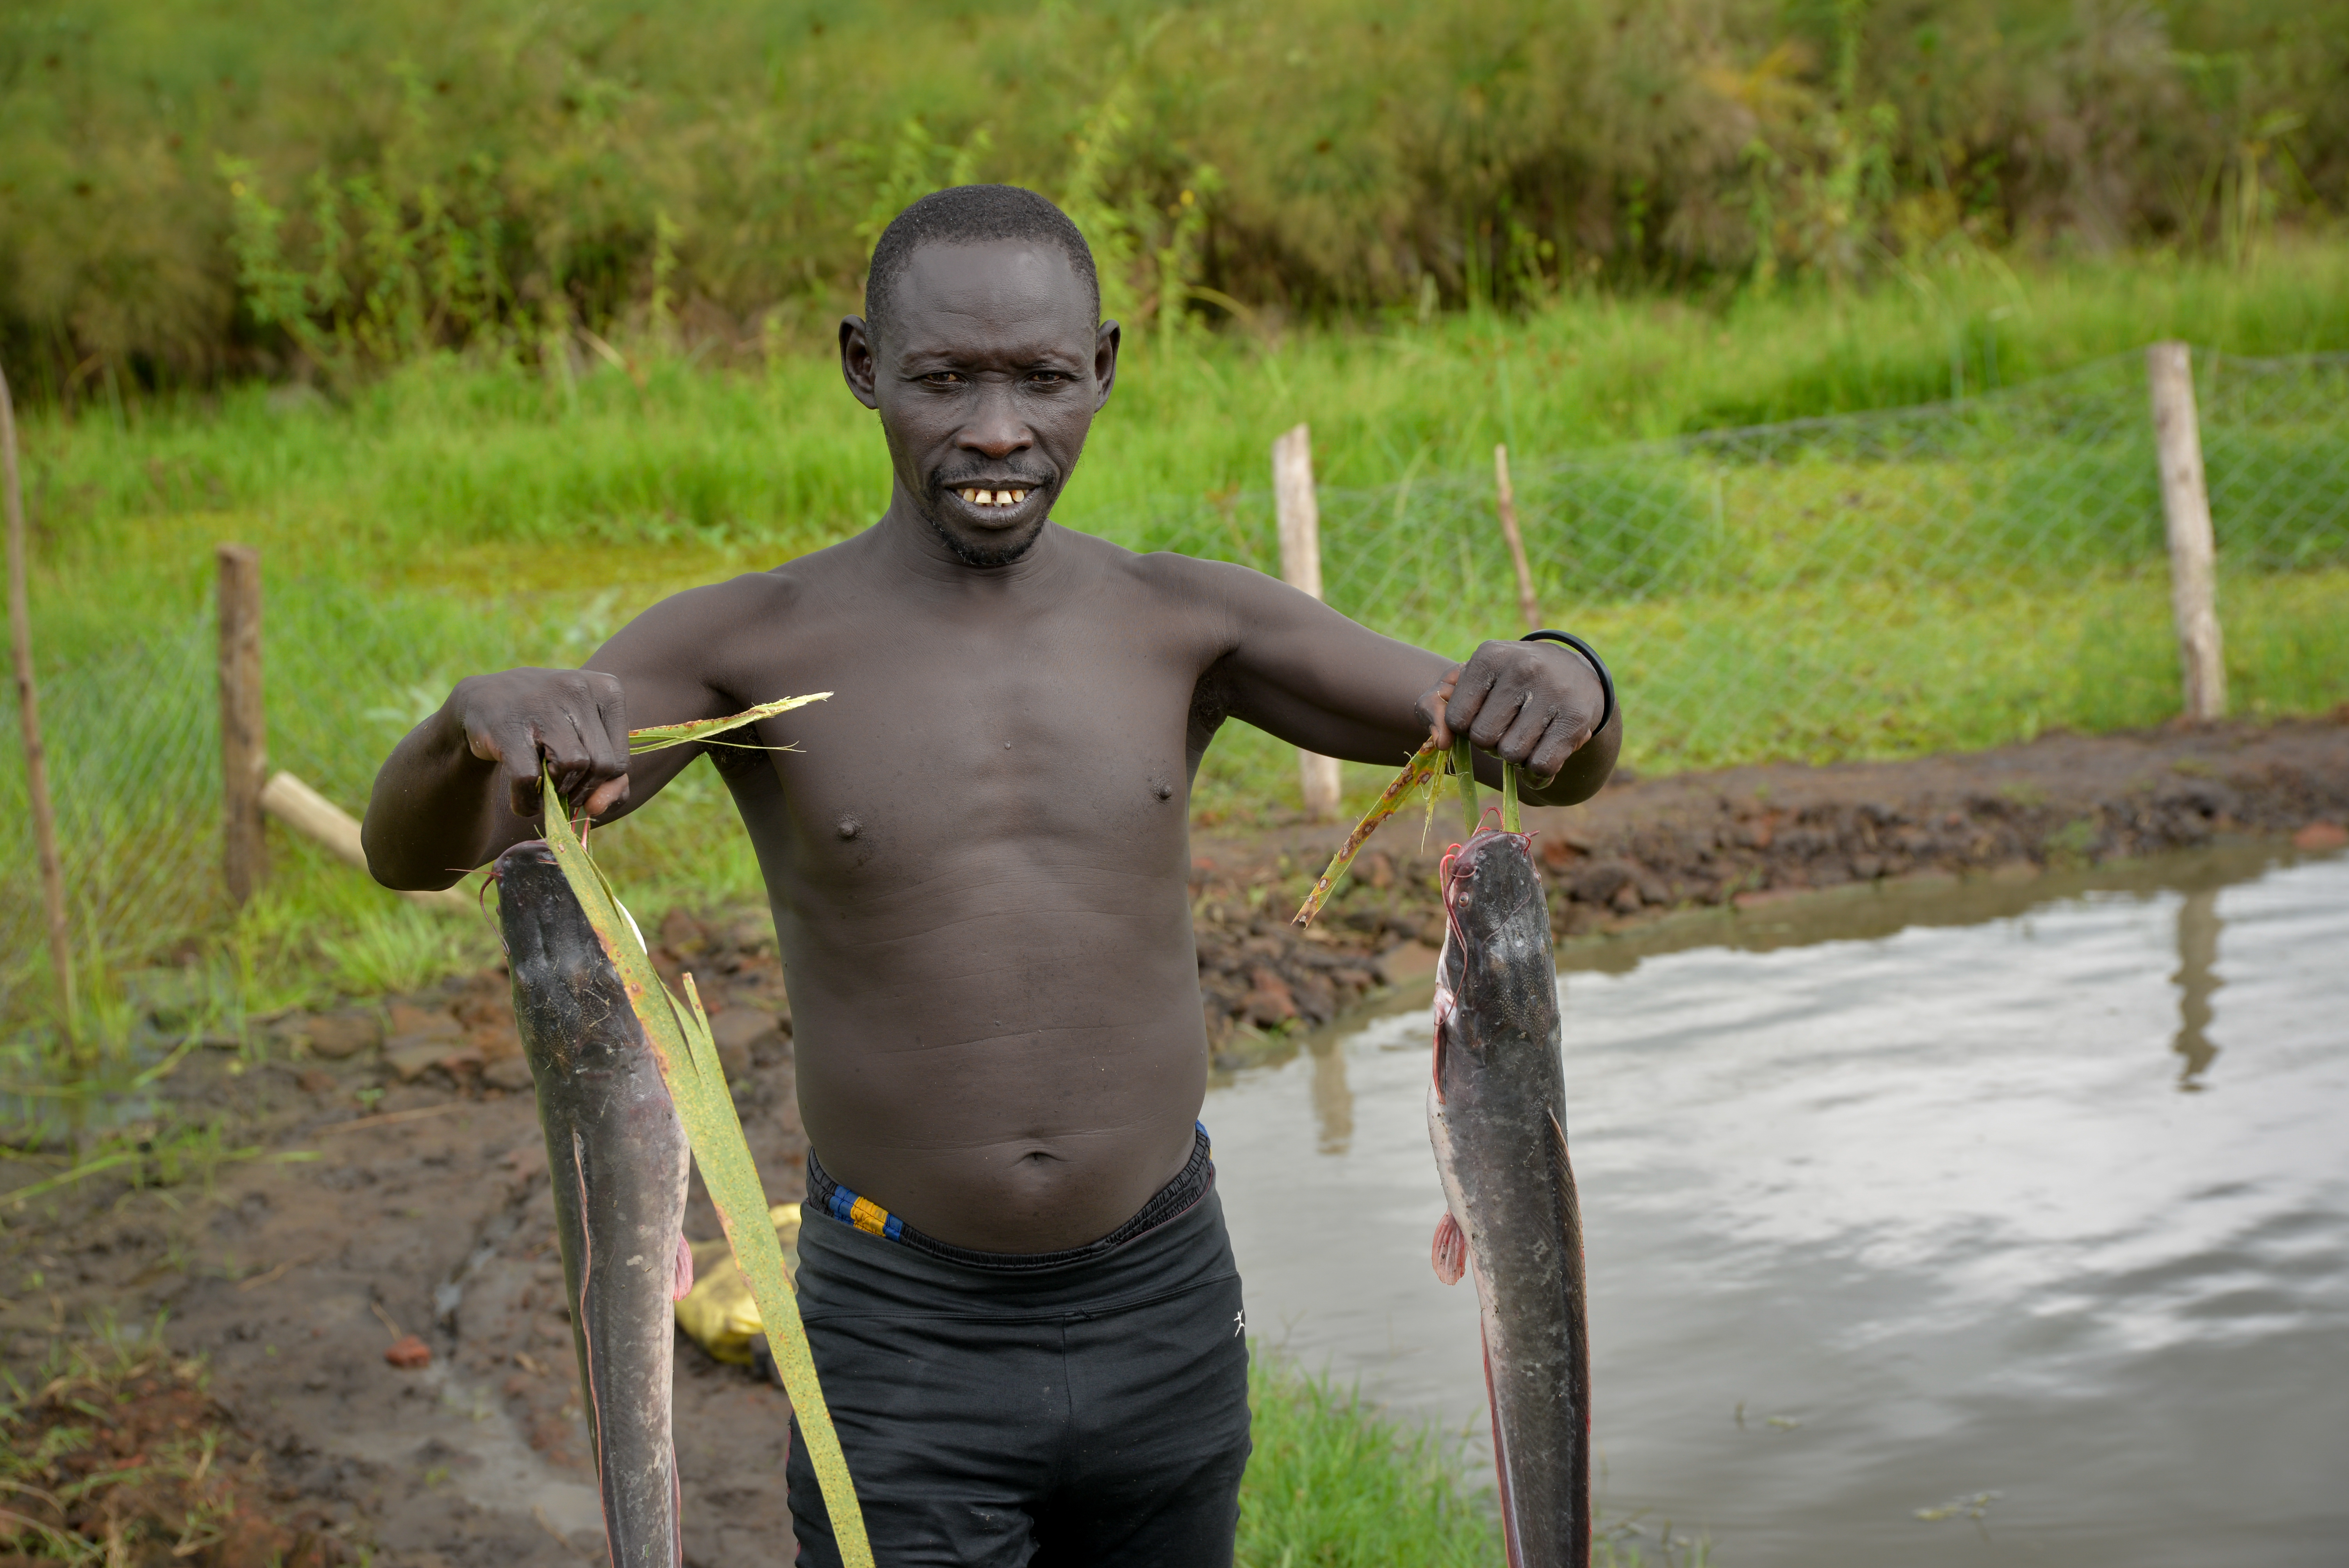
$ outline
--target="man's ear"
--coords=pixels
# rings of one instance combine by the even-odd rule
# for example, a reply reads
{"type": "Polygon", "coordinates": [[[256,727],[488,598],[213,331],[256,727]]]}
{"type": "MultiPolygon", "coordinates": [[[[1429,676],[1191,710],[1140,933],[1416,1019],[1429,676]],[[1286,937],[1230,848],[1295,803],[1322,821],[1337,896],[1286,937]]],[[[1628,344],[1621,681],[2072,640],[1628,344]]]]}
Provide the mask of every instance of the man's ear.
{"type": "Polygon", "coordinates": [[[843,316],[838,330],[842,372],[848,387],[859,402],[869,409],[877,409],[876,380],[877,362],[868,323],[859,315],[843,316]]]}
{"type": "Polygon", "coordinates": [[[1097,329],[1094,371],[1097,386],[1096,413],[1107,402],[1113,386],[1122,334],[1120,325],[1113,321],[1103,321],[1097,329]]]}

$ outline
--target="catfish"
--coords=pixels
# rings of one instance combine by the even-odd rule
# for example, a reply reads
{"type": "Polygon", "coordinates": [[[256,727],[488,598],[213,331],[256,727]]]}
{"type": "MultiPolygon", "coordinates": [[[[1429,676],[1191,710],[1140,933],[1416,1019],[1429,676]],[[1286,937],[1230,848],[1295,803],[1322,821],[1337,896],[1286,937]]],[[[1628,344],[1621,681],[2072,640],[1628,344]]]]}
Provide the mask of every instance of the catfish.
{"type": "Polygon", "coordinates": [[[1475,832],[1442,865],[1447,930],[1437,969],[1433,1081],[1427,1104],[1431,1139],[1447,1204],[1431,1248],[1435,1273],[1449,1284],[1472,1273],[1478,1294],[1501,1510],[1510,1568],[1583,1568],[1589,1563],[1589,1377],[1583,1251],[1577,1191],[1568,1151],[1556,971],[1547,910],[1527,834],[1490,829],[1475,832]]]}
{"type": "Polygon", "coordinates": [[[536,1087],[577,1364],[597,1472],[609,1556],[614,1568],[677,1568],[682,1562],[681,1504],[672,1436],[674,1305],[690,1288],[692,1262],[683,1233],[690,1155],[686,1133],[622,980],[546,842],[533,840],[512,846],[496,861],[502,932],[510,962],[515,1018],[536,1087]]]}

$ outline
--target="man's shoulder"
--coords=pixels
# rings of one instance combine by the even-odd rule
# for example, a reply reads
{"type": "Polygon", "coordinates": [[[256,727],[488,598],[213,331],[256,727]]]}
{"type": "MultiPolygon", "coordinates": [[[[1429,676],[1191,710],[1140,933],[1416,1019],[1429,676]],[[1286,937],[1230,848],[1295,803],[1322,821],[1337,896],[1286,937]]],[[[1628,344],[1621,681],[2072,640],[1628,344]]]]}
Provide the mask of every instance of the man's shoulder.
{"type": "Polygon", "coordinates": [[[1094,553],[1108,570],[1127,577],[1142,587],[1188,596],[1226,591],[1235,583],[1257,575],[1247,568],[1225,562],[1188,555],[1171,551],[1137,552],[1094,535],[1076,533],[1083,549],[1094,553]]]}
{"type": "Polygon", "coordinates": [[[688,617],[705,629],[713,630],[741,618],[764,620],[804,603],[823,602],[825,583],[844,570],[843,542],[760,570],[749,572],[682,591],[663,601],[659,608],[664,614],[688,617]]]}

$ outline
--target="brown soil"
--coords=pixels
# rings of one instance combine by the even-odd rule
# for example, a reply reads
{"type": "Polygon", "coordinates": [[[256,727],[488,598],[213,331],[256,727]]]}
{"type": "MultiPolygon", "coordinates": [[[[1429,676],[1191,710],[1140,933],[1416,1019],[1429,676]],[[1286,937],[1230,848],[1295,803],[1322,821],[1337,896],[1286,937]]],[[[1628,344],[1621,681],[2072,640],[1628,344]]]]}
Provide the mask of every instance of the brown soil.
{"type": "MultiPolygon", "coordinates": [[[[278,1059],[254,1068],[222,1052],[198,1052],[162,1082],[149,1157],[58,1191],[0,1206],[0,1356],[26,1395],[6,1413],[8,1450],[23,1455],[74,1408],[52,1385],[66,1346],[105,1340],[126,1368],[71,1465],[110,1464],[208,1430],[220,1445],[213,1472],[113,1489],[114,1510],[57,1522],[86,1536],[146,1540],[123,1561],[167,1561],[193,1509],[228,1521],[197,1563],[374,1561],[441,1568],[601,1561],[600,1531],[561,1305],[543,1150],[499,975],[488,972],[432,993],[274,1025],[278,1059]],[[141,1367],[136,1330],[167,1311],[166,1348],[141,1367]],[[427,1366],[399,1367],[386,1353],[411,1334],[430,1352],[427,1366]],[[184,1136],[165,1161],[168,1130],[211,1127],[218,1142],[184,1136]]],[[[1677,907],[1756,904],[1858,881],[1983,872],[2004,880],[2102,858],[2196,846],[2230,834],[2302,834],[2306,848],[2332,847],[2349,815],[2349,712],[2329,720],[2093,738],[2061,737],[1982,755],[1818,769],[1775,766],[1614,785],[1587,807],[1533,814],[1562,937],[1617,933],[1677,907]]],[[[1196,835],[1194,887],[1203,991],[1217,1054],[1227,1065],[1424,971],[1442,925],[1414,820],[1384,830],[1317,929],[1300,934],[1288,919],[1340,833],[1327,826],[1196,835]]],[[[677,1429],[690,1563],[788,1563],[792,1553],[780,1481],[787,1408],[780,1393],[741,1369],[718,1366],[679,1341],[677,1429]]],[[[804,1161],[779,966],[762,918],[694,919],[680,913],[662,923],[660,962],[710,979],[752,1150],[776,1198],[797,1197],[804,1161]]],[[[0,1174],[17,1189],[64,1167],[55,1150],[0,1174]]],[[[688,1233],[719,1233],[698,1190],[688,1233]]],[[[1439,807],[1438,836],[1457,836],[1457,805],[1439,807]]]]}
{"type": "MultiPolygon", "coordinates": [[[[19,1403],[6,1417],[9,1523],[57,1552],[82,1554],[74,1542],[87,1542],[108,1562],[212,1568],[265,1562],[286,1568],[329,1568],[357,1561],[352,1544],[331,1532],[327,1519],[271,1477],[266,1456],[206,1395],[202,1366],[150,1353],[146,1357],[67,1366],[19,1403]]],[[[0,1568],[37,1562],[39,1558],[0,1553],[0,1568]]]]}
{"type": "MultiPolygon", "coordinates": [[[[15,1298],[0,1316],[7,1370],[29,1387],[63,1342],[121,1339],[109,1321],[140,1322],[163,1310],[171,1356],[201,1358],[209,1387],[200,1423],[244,1460],[248,1511],[260,1510],[274,1546],[199,1561],[243,1568],[297,1546],[316,1563],[374,1559],[429,1568],[605,1561],[561,1291],[543,1144],[500,974],[490,973],[321,1020],[279,1019],[274,1034],[301,1054],[258,1068],[210,1051],[187,1059],[166,1081],[169,1122],[224,1130],[218,1147],[315,1158],[180,1158],[175,1172],[142,1161],[141,1173],[173,1184],[130,1186],[110,1173],[0,1210],[0,1288],[15,1298]],[[410,1335],[430,1354],[411,1363],[410,1335]]],[[[779,1486],[789,1408],[779,1391],[679,1342],[676,1426],[692,1563],[737,1564],[790,1561],[789,1522],[779,1486]]],[[[709,929],[680,913],[662,923],[662,967],[688,964],[725,1005],[718,1014],[754,1158],[776,1195],[796,1197],[804,1163],[780,975],[770,931],[709,929]]],[[[170,1517],[140,1516],[130,1532],[171,1562],[170,1517]]],[[[698,1239],[720,1233],[697,1181],[688,1231],[698,1239]]],[[[47,1171],[16,1164],[12,1188],[47,1171]]],[[[38,1441],[21,1420],[7,1442],[38,1441]]]]}

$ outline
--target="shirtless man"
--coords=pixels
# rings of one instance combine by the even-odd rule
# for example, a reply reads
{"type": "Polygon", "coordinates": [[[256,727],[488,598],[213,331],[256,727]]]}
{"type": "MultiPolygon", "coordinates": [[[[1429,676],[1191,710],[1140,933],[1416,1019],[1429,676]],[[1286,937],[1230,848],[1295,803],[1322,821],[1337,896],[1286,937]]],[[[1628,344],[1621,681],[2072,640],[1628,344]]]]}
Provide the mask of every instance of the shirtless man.
{"type": "MultiPolygon", "coordinates": [[[[1237,717],[1312,751],[1394,768],[1429,736],[1458,732],[1525,771],[1528,801],[1561,805],[1593,795],[1610,771],[1620,735],[1595,666],[1557,642],[1485,642],[1464,665],[1374,634],[1276,580],[1235,565],[1124,550],[1049,521],[1117,373],[1119,326],[1101,321],[1093,261],[1071,221],[1032,192],[985,185],[937,192],[901,213],[875,247],[864,316],[841,323],[841,367],[852,395],[878,413],[895,475],[889,508],[872,528],[817,554],[668,598],[626,626],[580,670],[523,669],[471,677],[399,744],[378,775],[364,829],[371,870],[391,888],[440,888],[536,832],[542,760],[564,797],[607,822],[648,801],[698,748],[627,756],[628,727],[725,715],[781,696],[830,690],[833,699],[763,724],[757,739],[792,751],[712,748],[766,877],[793,1003],[799,1102],[812,1147],[799,1282],[810,1340],[884,1564],[1227,1564],[1247,1443],[1242,1303],[1198,1118],[1208,1066],[1187,893],[1187,787],[1219,726],[1237,717]]],[[[814,1478],[795,1441],[788,1479],[802,1564],[838,1562],[814,1478]]]]}

